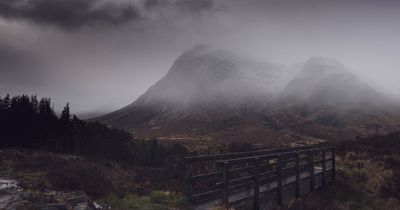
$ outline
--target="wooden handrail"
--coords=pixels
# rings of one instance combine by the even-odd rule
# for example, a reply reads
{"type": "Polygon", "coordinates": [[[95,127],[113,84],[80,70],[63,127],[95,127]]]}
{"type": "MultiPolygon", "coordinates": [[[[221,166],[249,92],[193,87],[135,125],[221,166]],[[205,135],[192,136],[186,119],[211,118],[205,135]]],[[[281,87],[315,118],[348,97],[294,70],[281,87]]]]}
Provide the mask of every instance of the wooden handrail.
{"type": "Polygon", "coordinates": [[[259,161],[260,161],[257,157],[253,159],[254,163],[254,176],[253,174],[254,180],[253,197],[253,208],[254,210],[258,210],[260,209],[259,200],[260,183],[259,182],[259,161]]]}
{"type": "Polygon", "coordinates": [[[303,148],[310,148],[313,146],[301,146],[297,147],[287,147],[271,149],[260,150],[244,152],[230,153],[211,155],[203,155],[195,156],[185,157],[185,160],[193,163],[196,162],[200,161],[221,160],[228,159],[238,157],[254,156],[261,155],[267,153],[278,153],[286,151],[295,150],[303,148]]]}
{"type": "Polygon", "coordinates": [[[326,185],[326,172],[325,174],[326,170],[326,154],[324,149],[322,152],[322,186],[325,187],[326,185]]]}
{"type": "Polygon", "coordinates": [[[310,189],[312,192],[315,188],[315,163],[314,156],[316,151],[314,150],[313,150],[310,156],[310,170],[311,168],[310,175],[310,189]]]}
{"type": "MultiPolygon", "coordinates": [[[[261,160],[274,159],[278,157],[278,155],[285,156],[291,156],[295,157],[295,152],[296,150],[293,151],[287,152],[276,153],[272,154],[260,155],[247,157],[243,157],[239,158],[216,161],[216,164],[219,165],[223,164],[225,161],[229,161],[231,165],[232,164],[245,163],[250,161],[254,158],[256,157],[260,159],[261,160]]],[[[301,150],[299,149],[298,151],[301,152],[303,155],[316,149],[301,150]]],[[[322,147],[317,149],[318,150],[323,151],[325,150],[332,149],[332,147],[322,147]]]]}
{"type": "Polygon", "coordinates": [[[297,151],[296,162],[295,161],[296,174],[296,189],[295,194],[296,198],[299,198],[300,196],[300,187],[301,183],[299,182],[301,182],[300,177],[300,155],[297,151]]]}
{"type": "Polygon", "coordinates": [[[283,202],[282,195],[282,171],[281,156],[278,156],[277,165],[277,195],[278,205],[281,206],[283,202]]]}
{"type": "MultiPolygon", "coordinates": [[[[229,198],[235,193],[241,192],[246,189],[252,192],[249,196],[253,198],[253,209],[259,209],[260,203],[260,187],[275,180],[276,184],[275,190],[277,197],[277,202],[280,206],[283,202],[283,188],[289,185],[294,186],[294,196],[299,198],[302,194],[302,179],[310,179],[310,190],[315,189],[316,185],[315,181],[317,177],[321,177],[321,186],[327,185],[327,171],[332,171],[332,182],[335,181],[335,172],[336,168],[335,161],[335,148],[330,146],[316,147],[312,148],[308,147],[291,148],[287,151],[288,148],[272,150],[281,152],[244,157],[236,156],[231,159],[215,160],[213,167],[217,167],[208,172],[193,175],[191,171],[186,173],[185,183],[190,186],[185,187],[185,195],[189,201],[202,198],[213,197],[219,195],[226,209],[230,208],[232,203],[243,199],[239,197],[229,198]],[[197,182],[201,183],[202,180],[207,180],[213,182],[214,189],[204,192],[200,192],[192,193],[193,182],[197,182]],[[316,173],[315,164],[321,164],[321,169],[316,173]],[[303,173],[310,174],[304,178],[303,173]],[[330,162],[329,167],[327,169],[327,162],[330,162]]],[[[196,157],[187,158],[187,170],[193,170],[192,163],[205,160],[210,160],[211,156],[204,158],[196,157]]],[[[215,155],[211,157],[233,157],[231,155],[236,153],[231,153],[228,155],[215,155]]],[[[260,154],[247,152],[239,154],[260,154]]]]}

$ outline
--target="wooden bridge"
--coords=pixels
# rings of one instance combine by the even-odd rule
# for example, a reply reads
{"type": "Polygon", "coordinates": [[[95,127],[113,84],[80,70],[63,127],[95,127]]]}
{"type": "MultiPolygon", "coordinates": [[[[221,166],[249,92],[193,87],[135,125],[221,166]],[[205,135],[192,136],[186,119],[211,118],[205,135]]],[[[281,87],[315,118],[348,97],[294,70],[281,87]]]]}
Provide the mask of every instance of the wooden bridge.
{"type": "Polygon", "coordinates": [[[252,209],[256,210],[273,208],[318,188],[324,187],[335,180],[335,147],[320,147],[302,146],[300,147],[291,147],[245,152],[187,157],[186,162],[187,172],[185,180],[185,196],[186,200],[193,204],[193,208],[197,210],[211,209],[219,206],[223,206],[227,209],[231,208],[238,209],[252,209]]]}

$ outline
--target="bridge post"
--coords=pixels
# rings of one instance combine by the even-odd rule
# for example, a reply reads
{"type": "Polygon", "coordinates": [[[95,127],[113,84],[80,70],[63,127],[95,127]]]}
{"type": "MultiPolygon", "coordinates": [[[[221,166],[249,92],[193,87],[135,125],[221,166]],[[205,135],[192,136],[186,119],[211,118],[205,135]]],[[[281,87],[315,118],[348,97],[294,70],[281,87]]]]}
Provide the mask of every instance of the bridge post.
{"type": "Polygon", "coordinates": [[[295,197],[298,198],[300,197],[300,192],[301,194],[300,189],[301,182],[300,171],[300,156],[299,152],[296,152],[296,160],[295,164],[296,170],[296,186],[295,197]]]}
{"type": "Polygon", "coordinates": [[[224,162],[223,171],[223,203],[225,206],[226,210],[228,210],[230,206],[229,205],[229,162],[224,162]]]}
{"type": "Polygon", "coordinates": [[[336,161],[335,158],[336,160],[336,155],[335,151],[336,153],[334,146],[332,149],[332,182],[335,182],[336,178],[336,161]]]}
{"type": "Polygon", "coordinates": [[[254,190],[253,205],[253,209],[255,210],[259,210],[260,208],[259,192],[260,188],[259,179],[259,158],[254,158],[254,190]]]}
{"type": "Polygon", "coordinates": [[[280,207],[283,203],[282,194],[282,159],[282,155],[279,155],[277,159],[277,202],[280,207]]]}
{"type": "Polygon", "coordinates": [[[326,185],[326,151],[324,148],[322,151],[322,177],[321,179],[322,187],[325,187],[326,185]]]}
{"type": "Polygon", "coordinates": [[[310,176],[310,191],[313,191],[315,188],[315,162],[314,157],[315,153],[316,153],[314,149],[312,151],[311,149],[310,160],[310,169],[311,167],[310,176]]]}
{"type": "Polygon", "coordinates": [[[192,185],[191,181],[192,175],[192,165],[190,160],[186,160],[186,170],[185,185],[185,199],[188,201],[190,201],[190,197],[192,196],[192,185]]]}

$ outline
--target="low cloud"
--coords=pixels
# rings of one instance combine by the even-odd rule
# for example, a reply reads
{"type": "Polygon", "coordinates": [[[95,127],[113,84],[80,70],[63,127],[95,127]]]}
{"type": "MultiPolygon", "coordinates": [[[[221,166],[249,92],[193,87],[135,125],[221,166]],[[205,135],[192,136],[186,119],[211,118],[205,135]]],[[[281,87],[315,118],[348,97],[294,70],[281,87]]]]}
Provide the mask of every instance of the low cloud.
{"type": "Polygon", "coordinates": [[[67,29],[76,29],[84,26],[88,26],[98,24],[111,24],[119,25],[140,18],[140,11],[132,4],[118,4],[109,2],[105,3],[101,3],[97,0],[27,0],[0,0],[0,16],[9,19],[25,20],[36,23],[56,26],[67,29]]]}
{"type": "Polygon", "coordinates": [[[128,23],[137,20],[146,19],[146,10],[155,10],[156,13],[161,10],[170,10],[174,13],[186,13],[193,14],[212,9],[214,5],[214,0],[145,0],[140,2],[136,1],[119,1],[117,2],[109,0],[104,1],[100,0],[10,0],[0,0],[0,16],[6,19],[13,20],[23,20],[39,24],[50,25],[72,30],[86,26],[105,25],[116,26],[128,23]]]}

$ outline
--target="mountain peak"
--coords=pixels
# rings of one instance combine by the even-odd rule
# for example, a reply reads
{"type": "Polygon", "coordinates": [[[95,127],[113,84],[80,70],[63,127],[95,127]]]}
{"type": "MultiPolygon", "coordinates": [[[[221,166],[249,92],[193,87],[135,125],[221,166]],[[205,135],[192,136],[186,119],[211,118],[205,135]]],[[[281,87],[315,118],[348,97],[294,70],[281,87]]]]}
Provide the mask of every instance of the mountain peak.
{"type": "Polygon", "coordinates": [[[194,56],[198,56],[203,55],[211,51],[211,47],[205,44],[200,44],[196,45],[190,49],[186,51],[182,54],[182,57],[190,56],[190,57],[194,56]]]}
{"type": "Polygon", "coordinates": [[[347,68],[344,65],[337,61],[331,58],[323,57],[312,57],[305,63],[301,73],[304,77],[314,77],[312,78],[323,76],[327,74],[336,73],[347,73],[349,72],[347,68]]]}
{"type": "Polygon", "coordinates": [[[309,65],[313,65],[326,66],[340,68],[345,68],[343,64],[342,64],[338,61],[332,58],[327,57],[315,56],[313,57],[311,57],[306,63],[309,65]]]}
{"type": "Polygon", "coordinates": [[[244,58],[238,56],[233,53],[222,50],[214,49],[202,44],[194,47],[183,53],[173,64],[167,75],[152,87],[145,94],[146,101],[173,101],[177,104],[187,104],[200,103],[213,104],[231,100],[238,101],[245,101],[245,98],[258,98],[254,96],[256,95],[263,98],[266,97],[266,101],[270,98],[265,96],[275,93],[278,88],[282,88],[282,75],[280,67],[276,65],[268,63],[260,63],[244,58]]]}

